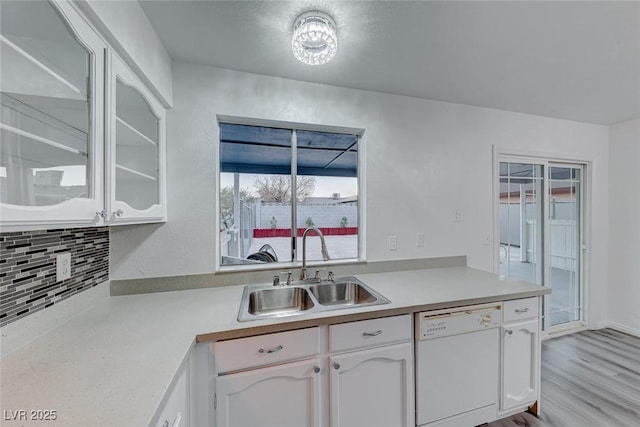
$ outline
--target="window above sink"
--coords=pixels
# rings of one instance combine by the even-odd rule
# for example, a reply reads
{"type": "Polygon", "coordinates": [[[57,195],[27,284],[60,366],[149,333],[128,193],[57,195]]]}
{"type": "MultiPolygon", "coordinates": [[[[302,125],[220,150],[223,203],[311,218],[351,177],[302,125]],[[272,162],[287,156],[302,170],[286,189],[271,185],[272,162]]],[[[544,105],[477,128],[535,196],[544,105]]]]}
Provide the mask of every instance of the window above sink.
{"type": "MultiPolygon", "coordinates": [[[[324,236],[330,259],[342,261],[358,261],[361,257],[362,237],[359,231],[362,211],[360,196],[359,144],[363,130],[320,126],[219,117],[219,228],[218,243],[219,253],[217,264],[221,269],[237,269],[239,265],[249,269],[272,269],[279,265],[296,266],[302,259],[302,238],[305,228],[317,227],[324,236]]],[[[307,238],[307,261],[323,260],[319,237],[312,233],[307,238]]]]}

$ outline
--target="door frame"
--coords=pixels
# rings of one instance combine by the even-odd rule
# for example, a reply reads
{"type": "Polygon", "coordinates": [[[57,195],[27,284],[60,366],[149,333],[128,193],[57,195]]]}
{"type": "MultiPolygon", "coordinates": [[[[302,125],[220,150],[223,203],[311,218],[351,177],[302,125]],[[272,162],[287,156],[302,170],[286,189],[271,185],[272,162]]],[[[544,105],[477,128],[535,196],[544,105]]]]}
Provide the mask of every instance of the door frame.
{"type": "MultiPolygon", "coordinates": [[[[544,178],[543,187],[544,201],[543,205],[544,209],[543,214],[546,222],[549,217],[549,205],[548,201],[549,187],[548,177],[550,164],[554,167],[561,166],[578,166],[582,167],[581,194],[581,222],[580,233],[581,237],[580,262],[581,294],[580,298],[581,308],[581,320],[551,327],[547,323],[549,316],[549,304],[545,304],[545,315],[541,319],[541,339],[572,332],[581,329],[586,329],[590,310],[590,271],[591,215],[592,205],[591,201],[592,159],[579,154],[542,152],[531,150],[520,150],[492,145],[493,165],[492,164],[493,207],[493,273],[500,274],[499,202],[500,198],[499,179],[500,171],[499,162],[512,162],[540,164],[544,167],[543,174],[544,178]]],[[[549,283],[549,268],[546,260],[550,251],[549,227],[545,221],[543,228],[544,249],[543,282],[546,288],[549,283]]]]}

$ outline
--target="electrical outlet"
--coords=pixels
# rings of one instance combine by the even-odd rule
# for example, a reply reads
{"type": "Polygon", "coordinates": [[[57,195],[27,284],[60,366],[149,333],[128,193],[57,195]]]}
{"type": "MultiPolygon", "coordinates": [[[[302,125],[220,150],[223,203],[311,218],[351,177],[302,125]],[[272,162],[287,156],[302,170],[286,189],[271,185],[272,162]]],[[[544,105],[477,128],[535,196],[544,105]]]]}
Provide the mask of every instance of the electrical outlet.
{"type": "Polygon", "coordinates": [[[396,251],[397,249],[397,236],[393,235],[390,235],[388,239],[389,250],[392,251],[396,251]]]}
{"type": "Polygon", "coordinates": [[[65,280],[71,278],[71,254],[67,252],[68,253],[62,253],[57,255],[56,260],[56,281],[60,282],[65,280]]]}
{"type": "Polygon", "coordinates": [[[425,238],[423,233],[417,233],[416,236],[416,246],[419,247],[424,247],[425,242],[425,238]]]}
{"type": "Polygon", "coordinates": [[[461,222],[461,215],[460,211],[454,211],[452,219],[452,221],[457,223],[460,222],[461,222]]]}
{"type": "Polygon", "coordinates": [[[492,242],[491,240],[491,236],[487,233],[485,233],[483,239],[483,245],[486,246],[491,246],[492,242]]]}

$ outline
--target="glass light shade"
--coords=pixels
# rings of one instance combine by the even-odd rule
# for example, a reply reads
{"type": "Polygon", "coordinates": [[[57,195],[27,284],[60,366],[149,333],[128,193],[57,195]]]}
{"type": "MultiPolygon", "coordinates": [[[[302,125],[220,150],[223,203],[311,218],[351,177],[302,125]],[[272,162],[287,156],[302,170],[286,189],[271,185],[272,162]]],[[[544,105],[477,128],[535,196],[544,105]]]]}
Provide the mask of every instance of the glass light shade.
{"type": "Polygon", "coordinates": [[[302,13],[294,22],[294,29],[292,41],[292,49],[295,57],[303,63],[311,65],[320,65],[328,62],[336,55],[338,43],[335,22],[327,13],[316,11],[302,13]]]}

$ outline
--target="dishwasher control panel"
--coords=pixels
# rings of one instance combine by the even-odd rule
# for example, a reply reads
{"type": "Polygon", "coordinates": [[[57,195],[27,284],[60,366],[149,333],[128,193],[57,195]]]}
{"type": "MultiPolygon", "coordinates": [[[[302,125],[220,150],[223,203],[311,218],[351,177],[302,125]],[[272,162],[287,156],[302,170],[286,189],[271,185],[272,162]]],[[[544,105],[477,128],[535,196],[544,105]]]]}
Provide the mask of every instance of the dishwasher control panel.
{"type": "Polygon", "coordinates": [[[502,311],[502,306],[499,302],[494,304],[463,307],[452,309],[418,313],[416,316],[416,338],[419,340],[431,339],[446,336],[461,334],[485,329],[498,327],[501,325],[502,311]]]}

